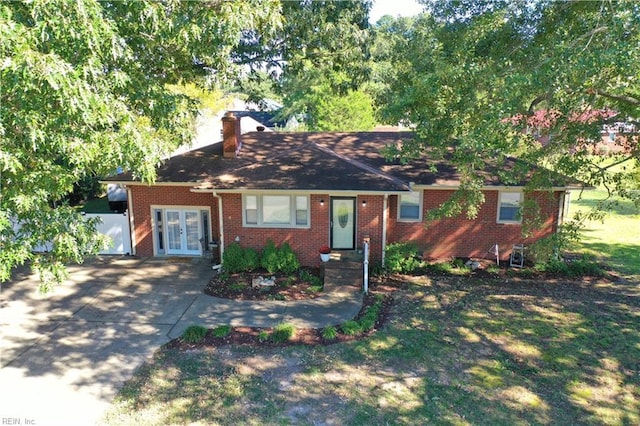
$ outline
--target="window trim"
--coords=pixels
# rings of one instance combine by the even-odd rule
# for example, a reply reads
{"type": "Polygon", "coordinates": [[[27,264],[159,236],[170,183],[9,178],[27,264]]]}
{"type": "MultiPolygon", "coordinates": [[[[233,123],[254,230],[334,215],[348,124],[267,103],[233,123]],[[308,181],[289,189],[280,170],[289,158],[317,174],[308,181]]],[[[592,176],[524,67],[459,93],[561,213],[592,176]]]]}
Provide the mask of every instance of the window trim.
{"type": "Polygon", "coordinates": [[[524,195],[522,191],[514,190],[509,191],[498,191],[497,209],[496,218],[496,222],[500,224],[522,224],[522,206],[524,199],[524,195]],[[500,219],[500,215],[502,207],[502,194],[518,194],[519,198],[518,203],[520,208],[519,211],[519,218],[514,220],[510,220],[500,219]]]}
{"type": "Polygon", "coordinates": [[[412,191],[407,193],[397,194],[397,222],[421,222],[423,217],[423,197],[424,193],[423,189],[418,191],[412,191]],[[401,211],[402,195],[410,195],[418,193],[418,205],[419,209],[418,214],[418,218],[405,218],[401,217],[401,211]]]}
{"type": "Polygon", "coordinates": [[[302,229],[309,229],[311,218],[311,202],[309,194],[287,194],[265,193],[250,193],[246,194],[242,194],[242,226],[248,228],[271,228],[302,229]],[[290,201],[289,206],[289,223],[265,223],[263,216],[263,196],[284,196],[289,197],[290,201]],[[248,223],[246,213],[247,201],[247,197],[256,197],[257,208],[256,217],[256,223],[248,223]],[[297,224],[298,220],[297,211],[297,197],[302,197],[306,198],[306,203],[307,207],[306,214],[306,224],[297,224]]]}

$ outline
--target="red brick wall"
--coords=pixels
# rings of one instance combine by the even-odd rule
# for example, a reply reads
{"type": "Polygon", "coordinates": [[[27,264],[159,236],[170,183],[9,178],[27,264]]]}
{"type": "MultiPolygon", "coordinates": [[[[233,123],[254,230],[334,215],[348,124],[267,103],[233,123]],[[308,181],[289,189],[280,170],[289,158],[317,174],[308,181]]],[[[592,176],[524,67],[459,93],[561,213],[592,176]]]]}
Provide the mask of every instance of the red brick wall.
{"type": "Polygon", "coordinates": [[[238,243],[243,247],[249,247],[259,250],[263,249],[266,243],[270,239],[278,246],[285,242],[289,244],[303,266],[316,266],[320,265],[319,248],[323,245],[329,245],[329,214],[330,210],[329,195],[310,195],[310,214],[311,227],[306,229],[242,227],[242,194],[222,194],[225,241],[225,247],[238,239],[238,243]],[[324,205],[320,206],[320,200],[324,200],[324,205]]]}
{"type": "MultiPolygon", "coordinates": [[[[476,220],[467,220],[463,213],[461,217],[437,220],[429,223],[410,223],[397,221],[397,196],[390,196],[389,209],[388,243],[403,241],[411,241],[417,243],[420,248],[424,250],[424,257],[432,259],[440,259],[454,257],[492,258],[493,254],[488,252],[498,243],[501,258],[506,259],[510,254],[513,244],[529,244],[542,237],[555,233],[558,216],[560,192],[550,193],[536,193],[534,197],[540,205],[541,224],[531,237],[527,238],[522,237],[522,224],[497,224],[497,214],[499,191],[485,191],[485,202],[480,209],[476,220]]],[[[436,207],[449,198],[453,191],[433,190],[424,192],[423,203],[423,213],[436,207]]],[[[528,221],[525,215],[523,222],[528,221]]]]}
{"type": "MultiPolygon", "coordinates": [[[[239,237],[239,244],[244,247],[251,247],[260,251],[265,245],[267,240],[271,239],[277,245],[287,242],[292,248],[302,265],[311,266],[320,265],[319,252],[320,245],[330,245],[330,198],[328,194],[314,194],[310,196],[311,222],[310,228],[306,229],[276,228],[242,228],[242,194],[223,194],[223,206],[225,241],[225,245],[232,243],[239,237]],[[324,205],[319,204],[324,199],[324,205]]],[[[359,196],[356,203],[357,215],[356,246],[361,248],[363,236],[369,235],[371,240],[371,261],[380,260],[382,251],[382,226],[383,196],[359,196]],[[366,206],[361,205],[366,199],[366,206]]]]}
{"type": "MultiPolygon", "coordinates": [[[[508,258],[513,244],[527,244],[555,232],[559,206],[559,193],[536,193],[535,197],[540,204],[542,220],[540,228],[529,238],[522,237],[522,224],[496,224],[499,191],[485,191],[485,201],[476,219],[470,220],[463,217],[433,221],[427,225],[423,222],[397,222],[397,196],[390,196],[388,204],[387,244],[402,241],[413,241],[423,249],[425,257],[435,259],[454,257],[491,257],[490,249],[497,243],[500,248],[501,259],[508,258]]],[[[326,194],[314,194],[310,196],[311,226],[307,229],[242,227],[242,194],[222,194],[225,246],[235,241],[237,236],[241,246],[262,249],[269,238],[277,245],[288,242],[304,266],[316,266],[320,264],[318,252],[319,247],[330,243],[330,196],[326,194]],[[324,205],[319,204],[324,199],[324,205]]],[[[153,256],[153,246],[150,205],[211,207],[212,238],[219,239],[217,199],[209,193],[192,193],[189,188],[172,186],[131,186],[133,199],[132,211],[135,229],[136,254],[142,256],[153,256]]],[[[356,246],[361,248],[363,237],[370,236],[371,262],[380,261],[383,249],[383,219],[384,197],[375,195],[358,195],[356,204],[357,212],[356,246]]],[[[451,196],[452,191],[434,190],[426,191],[423,200],[423,213],[436,207],[451,196]]]]}
{"type": "Polygon", "coordinates": [[[130,185],[133,200],[131,208],[134,224],[134,239],[136,247],[136,256],[153,256],[153,245],[151,211],[151,205],[202,207],[210,207],[211,215],[212,237],[217,240],[219,232],[217,224],[218,220],[217,200],[209,193],[193,193],[188,187],[172,186],[156,186],[130,185]]]}
{"type": "Polygon", "coordinates": [[[381,256],[383,249],[383,220],[384,196],[360,195],[357,200],[357,224],[356,247],[362,247],[363,238],[367,235],[370,237],[370,262],[374,263],[381,260],[381,256]],[[362,205],[362,201],[366,201],[366,206],[362,205]]]}

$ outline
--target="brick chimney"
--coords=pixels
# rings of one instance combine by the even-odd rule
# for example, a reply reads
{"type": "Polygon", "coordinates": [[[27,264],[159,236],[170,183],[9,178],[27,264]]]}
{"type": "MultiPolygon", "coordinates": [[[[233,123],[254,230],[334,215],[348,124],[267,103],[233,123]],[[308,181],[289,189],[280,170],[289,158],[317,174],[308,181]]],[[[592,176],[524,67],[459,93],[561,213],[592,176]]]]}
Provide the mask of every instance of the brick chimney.
{"type": "Polygon", "coordinates": [[[241,146],[241,137],[240,118],[235,117],[232,112],[227,112],[222,119],[223,145],[223,158],[236,158],[241,146]]]}

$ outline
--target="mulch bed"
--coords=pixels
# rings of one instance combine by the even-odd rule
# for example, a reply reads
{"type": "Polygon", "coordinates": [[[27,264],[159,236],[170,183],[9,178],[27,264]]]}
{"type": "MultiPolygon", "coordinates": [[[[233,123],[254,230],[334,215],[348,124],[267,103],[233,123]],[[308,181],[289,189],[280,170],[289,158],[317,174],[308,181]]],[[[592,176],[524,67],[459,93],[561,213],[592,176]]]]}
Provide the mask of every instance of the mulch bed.
{"type": "MultiPolygon", "coordinates": [[[[315,329],[297,328],[293,337],[285,342],[274,342],[270,340],[260,340],[259,336],[261,332],[268,329],[249,327],[232,327],[231,331],[226,337],[215,337],[210,330],[202,341],[194,344],[185,342],[180,338],[176,338],[165,345],[166,348],[189,350],[206,347],[218,347],[228,345],[253,345],[265,347],[279,347],[301,345],[329,345],[361,339],[372,335],[386,323],[393,301],[393,296],[387,291],[396,289],[389,286],[380,289],[384,296],[382,307],[374,328],[369,331],[355,335],[346,335],[342,333],[338,333],[335,339],[326,339],[322,337],[323,329],[315,329]]],[[[362,309],[355,319],[356,321],[367,311],[368,307],[375,303],[375,295],[381,291],[376,291],[364,296],[362,309]]]]}
{"type": "MultiPolygon", "coordinates": [[[[209,295],[217,297],[235,300],[303,300],[317,298],[324,294],[313,289],[313,284],[301,278],[300,274],[286,276],[270,274],[264,270],[248,273],[238,273],[223,275],[219,274],[213,277],[205,287],[204,292],[209,295]],[[265,286],[258,288],[252,288],[252,279],[259,277],[270,278],[275,277],[275,286],[265,286]]],[[[320,268],[309,268],[304,270],[313,276],[320,277],[320,268]]]]}

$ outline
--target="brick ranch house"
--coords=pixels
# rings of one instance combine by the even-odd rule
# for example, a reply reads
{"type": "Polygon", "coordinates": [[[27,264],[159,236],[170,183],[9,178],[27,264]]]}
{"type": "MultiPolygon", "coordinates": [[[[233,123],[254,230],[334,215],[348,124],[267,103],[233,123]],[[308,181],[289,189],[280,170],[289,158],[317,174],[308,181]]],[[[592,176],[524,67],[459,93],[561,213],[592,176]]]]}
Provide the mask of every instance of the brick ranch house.
{"type": "Polygon", "coordinates": [[[541,224],[530,238],[523,238],[519,206],[524,197],[523,186],[506,186],[490,169],[485,174],[484,193],[485,201],[474,220],[461,217],[436,220],[425,226],[425,215],[450,197],[459,184],[459,177],[454,168],[442,161],[435,162],[436,172],[431,172],[423,158],[404,164],[386,161],[380,152],[381,148],[412,136],[406,132],[308,133],[252,132],[240,135],[239,120],[229,114],[223,118],[223,141],[173,157],[159,167],[156,182],[151,185],[136,181],[128,173],[109,178],[108,183],[119,183],[127,189],[133,253],[140,256],[199,256],[210,241],[218,242],[221,253],[231,242],[261,250],[269,238],[277,245],[288,242],[304,266],[317,266],[320,262],[318,253],[320,246],[327,245],[334,250],[355,250],[361,247],[364,237],[370,238],[371,262],[384,261],[384,247],[392,242],[414,241],[429,259],[460,257],[482,258],[498,244],[501,259],[508,259],[513,244],[527,244],[554,233],[562,221],[567,202],[566,191],[574,188],[560,184],[545,192],[532,193],[540,208],[541,224]]]}

